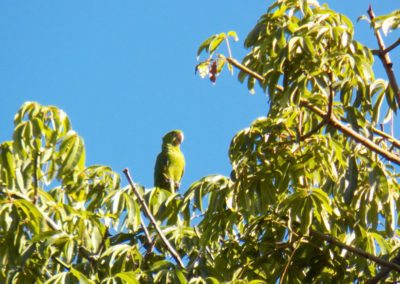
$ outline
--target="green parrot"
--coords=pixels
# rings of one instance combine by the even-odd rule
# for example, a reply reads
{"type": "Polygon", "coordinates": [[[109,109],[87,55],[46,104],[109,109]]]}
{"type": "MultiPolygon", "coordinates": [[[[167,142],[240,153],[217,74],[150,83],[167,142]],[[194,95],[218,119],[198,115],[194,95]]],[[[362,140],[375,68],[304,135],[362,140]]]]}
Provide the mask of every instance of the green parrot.
{"type": "Polygon", "coordinates": [[[185,160],[183,154],[180,149],[180,144],[183,142],[184,138],[183,132],[180,130],[173,130],[164,135],[162,142],[162,150],[158,155],[156,161],[154,175],[154,186],[168,190],[175,193],[175,190],[179,189],[181,180],[184,173],[185,164],[185,160]]]}

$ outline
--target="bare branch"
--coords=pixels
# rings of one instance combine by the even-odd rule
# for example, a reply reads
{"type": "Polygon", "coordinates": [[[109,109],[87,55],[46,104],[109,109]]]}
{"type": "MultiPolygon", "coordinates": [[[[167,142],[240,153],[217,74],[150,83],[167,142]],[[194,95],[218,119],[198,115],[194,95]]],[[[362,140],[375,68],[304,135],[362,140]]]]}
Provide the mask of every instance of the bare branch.
{"type": "Polygon", "coordinates": [[[142,219],[139,221],[141,222],[141,226],[143,230],[146,237],[148,247],[147,249],[147,253],[149,253],[153,250],[154,244],[148,231],[147,228],[142,219]]]}
{"type": "Polygon", "coordinates": [[[128,170],[127,168],[123,170],[123,171],[134,193],[138,199],[141,206],[144,210],[145,213],[154,227],[156,231],[172,256],[181,268],[185,268],[185,267],[182,260],[179,255],[176,251],[172,246],[161,230],[146,204],[145,200],[143,198],[140,194],[133,182],[128,170]]]}
{"type": "Polygon", "coordinates": [[[398,38],[395,42],[383,50],[372,50],[372,54],[376,55],[381,56],[391,51],[396,48],[396,47],[400,45],[400,38],[398,38]]]}
{"type": "Polygon", "coordinates": [[[248,68],[240,63],[235,59],[230,57],[228,57],[226,58],[227,62],[231,64],[237,68],[253,77],[262,82],[265,80],[264,77],[248,68]]]}

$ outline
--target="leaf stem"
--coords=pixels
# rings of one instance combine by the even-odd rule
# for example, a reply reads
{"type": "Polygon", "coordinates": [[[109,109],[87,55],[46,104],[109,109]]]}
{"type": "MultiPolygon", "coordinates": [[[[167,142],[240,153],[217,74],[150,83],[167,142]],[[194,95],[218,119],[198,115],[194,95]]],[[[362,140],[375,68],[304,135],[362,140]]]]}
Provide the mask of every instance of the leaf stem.
{"type": "Polygon", "coordinates": [[[34,191],[34,195],[32,201],[32,202],[35,206],[38,200],[38,165],[40,154],[39,150],[38,149],[35,153],[34,162],[34,171],[33,175],[34,191]]]}
{"type": "Polygon", "coordinates": [[[227,49],[229,57],[230,58],[232,58],[232,54],[229,41],[228,37],[226,35],[225,40],[227,47],[227,49]]]}

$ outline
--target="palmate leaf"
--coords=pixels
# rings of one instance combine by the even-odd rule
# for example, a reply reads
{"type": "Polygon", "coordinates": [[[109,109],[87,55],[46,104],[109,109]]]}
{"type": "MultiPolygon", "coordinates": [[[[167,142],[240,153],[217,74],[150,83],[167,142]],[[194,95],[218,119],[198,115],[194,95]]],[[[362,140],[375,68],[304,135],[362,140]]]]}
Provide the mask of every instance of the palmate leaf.
{"type": "Polygon", "coordinates": [[[70,271],[68,272],[62,272],[53,276],[46,281],[45,284],[57,284],[76,284],[80,283],[85,284],[93,284],[94,282],[88,279],[84,274],[77,270],[72,267],[70,267],[70,271]]]}
{"type": "Polygon", "coordinates": [[[216,191],[221,190],[229,185],[229,180],[227,177],[220,175],[212,175],[203,178],[196,182],[191,185],[185,194],[184,202],[190,199],[194,198],[194,209],[200,210],[200,212],[204,213],[204,207],[203,203],[206,196],[212,192],[216,191]]]}
{"type": "Polygon", "coordinates": [[[15,207],[22,211],[23,213],[21,217],[25,219],[26,223],[32,231],[36,234],[38,234],[44,226],[44,219],[41,212],[38,210],[34,204],[26,200],[22,199],[19,199],[14,201],[14,202],[15,207]]]}
{"type": "Polygon", "coordinates": [[[299,189],[282,201],[280,205],[283,211],[289,211],[290,221],[296,223],[300,222],[300,228],[303,234],[307,234],[310,227],[313,221],[314,216],[318,220],[320,224],[328,230],[330,230],[330,222],[329,217],[333,212],[330,199],[326,193],[323,190],[316,188],[312,189],[299,189]]]}
{"type": "Polygon", "coordinates": [[[65,175],[69,174],[73,171],[81,171],[84,169],[85,157],[85,153],[83,140],[74,132],[72,131],[67,134],[65,138],[62,142],[60,148],[60,155],[59,153],[61,159],[60,163],[60,167],[58,177],[61,178],[61,175],[65,175]]]}
{"type": "Polygon", "coordinates": [[[397,30],[400,25],[400,10],[396,10],[387,14],[375,17],[372,22],[374,24],[374,28],[377,29],[382,29],[385,35],[386,35],[391,31],[395,30],[396,28],[397,30]]]}
{"type": "Polygon", "coordinates": [[[15,174],[16,170],[15,165],[15,159],[12,152],[13,147],[13,143],[11,142],[3,142],[0,146],[0,182],[4,183],[3,186],[5,185],[9,188],[13,188],[15,183],[15,174]]]}
{"type": "Polygon", "coordinates": [[[138,283],[139,284],[138,276],[139,272],[137,271],[126,271],[128,272],[123,272],[117,273],[114,277],[115,279],[119,279],[118,278],[126,283],[130,283],[134,284],[138,283]]]}
{"type": "MultiPolygon", "coordinates": [[[[379,123],[385,102],[394,114],[397,107],[394,93],[384,80],[375,80],[372,70],[373,57],[369,49],[354,40],[353,26],[349,19],[314,1],[296,0],[275,1],[260,19],[245,41],[247,53],[242,64],[265,79],[256,78],[242,70],[239,74],[239,80],[246,83],[250,91],[256,89],[256,80],[270,98],[270,108],[266,116],[258,119],[232,139],[228,154],[232,167],[231,178],[220,175],[211,175],[193,183],[183,198],[161,190],[139,188],[165,234],[187,265],[186,269],[179,269],[156,234],[152,225],[145,222],[156,245],[151,252],[143,245],[145,238],[140,224],[142,211],[129,187],[121,188],[119,176],[108,167],[98,166],[85,167],[85,151],[83,139],[73,130],[65,113],[55,107],[29,102],[22,106],[15,118],[14,141],[3,143],[0,149],[0,261],[3,265],[0,271],[0,283],[14,281],[59,283],[153,283],[274,283],[286,281],[290,283],[348,283],[369,281],[380,269],[376,263],[344,250],[310,233],[310,228],[364,250],[386,258],[395,257],[399,241],[397,237],[399,188],[396,169],[364,146],[358,144],[330,122],[318,127],[329,118],[313,113],[304,101],[326,113],[332,106],[334,118],[384,148],[388,142],[374,134],[371,127],[379,123]],[[196,227],[190,227],[190,212],[195,220],[196,227]],[[58,178],[56,185],[50,184],[54,177],[58,178]],[[335,101],[329,106],[330,95],[335,101]],[[37,279],[28,278],[37,274],[37,279]]],[[[198,71],[214,80],[229,61],[224,55],[215,55],[225,40],[238,38],[235,32],[215,34],[201,44],[197,55],[207,52],[210,57],[198,66],[198,71]]],[[[395,28],[394,22],[386,21],[386,29],[395,28]]],[[[385,282],[397,281],[389,277],[385,282]]]]}

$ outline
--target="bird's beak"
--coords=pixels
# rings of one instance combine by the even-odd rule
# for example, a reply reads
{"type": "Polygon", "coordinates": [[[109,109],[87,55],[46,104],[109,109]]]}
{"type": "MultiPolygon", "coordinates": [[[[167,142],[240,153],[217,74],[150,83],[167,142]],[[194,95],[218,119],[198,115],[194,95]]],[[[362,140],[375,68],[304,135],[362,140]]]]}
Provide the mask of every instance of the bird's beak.
{"type": "Polygon", "coordinates": [[[184,136],[183,133],[179,133],[177,136],[177,140],[180,145],[184,140],[184,136]]]}

